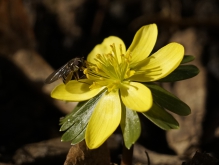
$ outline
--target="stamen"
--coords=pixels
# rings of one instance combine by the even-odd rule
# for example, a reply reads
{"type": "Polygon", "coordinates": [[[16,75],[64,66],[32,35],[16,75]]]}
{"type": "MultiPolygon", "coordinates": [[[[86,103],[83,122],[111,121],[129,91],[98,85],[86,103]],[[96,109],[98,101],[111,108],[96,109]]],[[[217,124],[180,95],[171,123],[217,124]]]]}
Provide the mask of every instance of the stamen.
{"type": "Polygon", "coordinates": [[[116,50],[114,42],[113,45],[110,45],[112,49],[112,51],[117,62],[118,62],[117,52],[116,51],[116,50]]]}
{"type": "Polygon", "coordinates": [[[111,47],[112,51],[107,53],[108,54],[97,54],[95,59],[96,63],[97,64],[88,65],[84,72],[86,74],[87,78],[95,81],[96,82],[89,87],[93,88],[97,86],[106,86],[109,92],[110,91],[120,88],[123,81],[135,74],[135,71],[130,69],[129,64],[130,64],[131,56],[129,51],[125,54],[123,54],[122,46],[120,43],[119,48],[119,52],[117,52],[116,47],[116,46],[113,42],[113,44],[109,46],[111,47]],[[117,60],[120,58],[122,60],[117,60]],[[119,53],[121,54],[116,54],[119,53]]]}

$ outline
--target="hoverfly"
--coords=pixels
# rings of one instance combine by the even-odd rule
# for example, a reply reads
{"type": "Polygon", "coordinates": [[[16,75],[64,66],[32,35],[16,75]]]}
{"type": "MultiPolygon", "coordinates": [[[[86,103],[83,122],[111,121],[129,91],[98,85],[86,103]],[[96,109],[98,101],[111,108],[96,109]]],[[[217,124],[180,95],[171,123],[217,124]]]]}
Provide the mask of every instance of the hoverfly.
{"type": "Polygon", "coordinates": [[[81,58],[74,58],[72,59],[63,66],[62,67],[55,71],[50,75],[49,75],[45,81],[45,83],[49,84],[61,78],[63,79],[63,83],[66,84],[72,79],[73,76],[76,80],[79,80],[79,75],[78,71],[83,71],[86,66],[86,63],[83,57],[81,58]]]}

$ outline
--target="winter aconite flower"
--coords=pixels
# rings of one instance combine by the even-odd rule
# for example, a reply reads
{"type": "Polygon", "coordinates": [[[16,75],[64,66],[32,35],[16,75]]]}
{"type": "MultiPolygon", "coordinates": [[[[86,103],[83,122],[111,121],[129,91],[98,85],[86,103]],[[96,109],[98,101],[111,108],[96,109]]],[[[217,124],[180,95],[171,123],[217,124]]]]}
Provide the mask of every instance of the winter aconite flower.
{"type": "Polygon", "coordinates": [[[129,48],[127,50],[124,43],[120,38],[113,36],[107,38],[99,45],[94,48],[88,56],[87,61],[87,68],[83,71],[87,78],[88,79],[82,79],[78,81],[74,80],[69,82],[67,85],[62,84],[58,86],[53,90],[52,95],[53,98],[69,101],[81,102],[82,101],[88,100],[99,94],[101,91],[105,91],[95,106],[92,114],[86,128],[85,139],[87,146],[91,149],[99,147],[116,129],[120,123],[122,114],[122,107],[126,107],[134,111],[141,112],[149,111],[153,104],[153,100],[151,92],[149,88],[140,82],[153,82],[165,77],[177,68],[182,60],[184,55],[184,50],[183,46],[177,43],[171,43],[158,50],[158,51],[151,55],[150,54],[155,44],[157,37],[157,27],[154,23],[150,25],[144,26],[138,30],[129,48]]]}

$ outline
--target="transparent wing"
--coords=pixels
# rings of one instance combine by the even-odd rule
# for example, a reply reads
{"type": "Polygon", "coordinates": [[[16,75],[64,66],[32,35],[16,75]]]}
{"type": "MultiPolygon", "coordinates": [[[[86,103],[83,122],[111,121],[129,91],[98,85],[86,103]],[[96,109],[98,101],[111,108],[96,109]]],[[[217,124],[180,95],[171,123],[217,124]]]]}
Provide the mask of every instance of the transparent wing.
{"type": "Polygon", "coordinates": [[[66,70],[66,68],[68,64],[66,64],[60,68],[59,69],[55,71],[46,78],[45,83],[48,84],[49,84],[57,80],[63,76],[64,75],[65,75],[68,70],[66,70]]]}
{"type": "Polygon", "coordinates": [[[66,84],[71,80],[74,73],[75,72],[71,72],[64,78],[63,76],[63,83],[66,84]]]}

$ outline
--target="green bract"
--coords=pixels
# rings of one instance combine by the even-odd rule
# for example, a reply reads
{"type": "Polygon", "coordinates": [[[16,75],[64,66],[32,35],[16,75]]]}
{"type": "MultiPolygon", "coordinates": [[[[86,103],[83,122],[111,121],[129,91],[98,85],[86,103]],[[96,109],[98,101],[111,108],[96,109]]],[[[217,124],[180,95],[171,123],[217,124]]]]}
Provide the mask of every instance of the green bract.
{"type": "Polygon", "coordinates": [[[85,133],[86,128],[89,120],[94,109],[94,108],[102,95],[103,95],[104,91],[102,92],[93,98],[87,101],[81,102],[79,103],[71,113],[64,118],[60,120],[60,125],[62,125],[60,129],[60,131],[66,131],[63,135],[61,140],[64,141],[71,141],[71,144],[76,144],[84,139],[85,133]]]}
{"type": "Polygon", "coordinates": [[[165,130],[173,129],[177,129],[179,128],[179,124],[178,123],[173,116],[166,111],[162,108],[163,107],[158,106],[155,102],[152,107],[149,111],[145,112],[142,113],[142,114],[155,124],[159,127],[165,130]]]}
{"type": "Polygon", "coordinates": [[[123,115],[122,116],[121,123],[120,123],[123,135],[124,141],[125,146],[129,149],[135,143],[139,137],[141,132],[141,127],[139,118],[137,112],[129,109],[123,105],[122,112],[123,115]]]}

